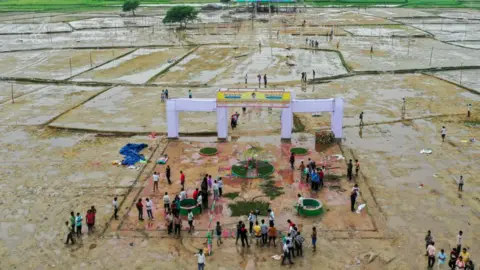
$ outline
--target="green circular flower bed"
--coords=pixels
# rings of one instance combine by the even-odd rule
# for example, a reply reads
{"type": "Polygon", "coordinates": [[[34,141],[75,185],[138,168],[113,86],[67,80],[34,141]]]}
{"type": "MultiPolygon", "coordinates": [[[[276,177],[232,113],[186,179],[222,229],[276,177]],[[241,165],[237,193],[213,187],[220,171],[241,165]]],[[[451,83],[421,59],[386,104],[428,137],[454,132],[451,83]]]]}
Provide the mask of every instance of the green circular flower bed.
{"type": "Polygon", "coordinates": [[[268,176],[274,172],[274,167],[269,162],[265,161],[261,161],[257,160],[258,161],[251,161],[249,162],[245,161],[241,161],[232,166],[231,171],[234,176],[245,178],[262,178],[268,176]]]}
{"type": "Polygon", "coordinates": [[[295,154],[296,155],[306,155],[308,153],[308,149],[300,147],[294,147],[296,148],[292,148],[291,147],[290,152],[295,154]]]}
{"type": "Polygon", "coordinates": [[[204,147],[206,148],[201,148],[200,150],[200,154],[206,156],[212,156],[217,154],[218,152],[219,151],[215,148],[211,147],[204,147]]]}

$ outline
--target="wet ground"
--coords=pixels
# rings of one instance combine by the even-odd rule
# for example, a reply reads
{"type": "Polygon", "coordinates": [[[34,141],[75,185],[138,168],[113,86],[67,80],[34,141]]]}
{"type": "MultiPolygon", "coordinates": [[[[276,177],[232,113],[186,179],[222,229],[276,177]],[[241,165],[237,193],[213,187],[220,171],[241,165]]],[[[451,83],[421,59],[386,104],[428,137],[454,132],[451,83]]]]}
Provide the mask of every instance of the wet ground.
{"type": "MultiPolygon", "coordinates": [[[[245,180],[232,177],[228,168],[244,158],[242,153],[252,145],[264,148],[264,158],[275,166],[274,181],[286,193],[269,202],[277,215],[278,228],[284,231],[288,217],[298,224],[307,240],[304,258],[295,258],[295,269],[425,269],[424,240],[426,230],[432,230],[437,247],[449,251],[454,245],[458,230],[464,230],[464,244],[476,262],[480,256],[479,211],[479,144],[468,139],[480,137],[480,129],[465,125],[478,120],[480,102],[478,78],[480,58],[478,28],[479,11],[470,10],[419,10],[398,8],[348,9],[303,9],[297,14],[272,14],[271,32],[267,14],[259,14],[252,24],[249,13],[201,12],[201,23],[189,24],[188,31],[176,31],[160,23],[165,13],[164,7],[139,9],[137,18],[119,16],[118,11],[82,13],[4,13],[0,15],[0,120],[1,169],[0,174],[0,247],[1,269],[82,269],[195,269],[195,250],[205,246],[205,234],[211,224],[207,213],[197,217],[197,231],[190,236],[184,231],[180,240],[166,236],[161,194],[166,191],[173,195],[179,192],[179,170],[186,171],[188,194],[198,185],[204,173],[225,177],[225,192],[238,192],[245,199],[263,195],[258,186],[262,179],[245,180]],[[294,91],[298,99],[341,97],[345,99],[344,137],[341,144],[316,150],[313,132],[330,126],[330,115],[295,114],[295,134],[291,143],[280,143],[280,111],[249,108],[244,115],[239,108],[232,108],[229,113],[240,111],[239,128],[231,132],[228,142],[218,143],[215,138],[216,118],[214,113],[180,113],[180,131],[187,136],[169,142],[161,135],[166,132],[165,105],[159,101],[161,90],[168,87],[171,98],[186,97],[190,88],[194,97],[212,98],[218,88],[258,87],[256,74],[268,74],[269,86],[294,91]],[[306,146],[311,152],[301,159],[311,158],[330,167],[329,173],[342,177],[317,194],[311,192],[288,165],[288,150],[294,146],[306,146]],[[98,209],[95,234],[86,235],[73,247],[64,247],[66,221],[71,211],[84,213],[92,204],[98,209]],[[368,206],[360,215],[349,212],[348,192],[353,184],[345,179],[345,160],[335,160],[337,155],[360,160],[362,170],[356,179],[361,191],[360,201],[368,206]],[[322,200],[327,211],[321,218],[305,218],[296,216],[292,207],[297,192],[322,200]],[[117,152],[127,143],[145,143],[149,145],[142,153],[150,160],[131,169],[111,164],[123,157],[117,152]],[[140,197],[153,197],[155,222],[137,222],[134,201],[140,197]],[[169,154],[173,185],[165,185],[164,165],[154,164],[164,154],[169,154]],[[308,237],[312,226],[319,228],[318,252],[312,253],[308,237]],[[218,147],[219,155],[212,157],[199,156],[198,151],[204,146],[218,147]],[[152,193],[152,171],[161,172],[160,193],[152,193]],[[119,221],[113,220],[112,198],[117,195],[120,203],[119,221]],[[456,185],[460,175],[465,177],[464,192],[457,192],[456,185]],[[319,41],[318,50],[313,50],[306,42],[306,38],[319,41]],[[358,127],[358,114],[364,111],[365,127],[358,127]],[[446,141],[441,142],[440,129],[444,125],[447,129],[446,141]],[[307,72],[309,83],[300,83],[300,72],[307,72]],[[472,118],[466,119],[467,104],[472,104],[472,118]],[[423,148],[432,148],[432,155],[420,154],[423,148]],[[333,40],[328,41],[325,34],[334,30],[333,40]],[[405,112],[400,101],[404,96],[406,100],[405,112]],[[191,137],[208,134],[212,137],[191,137]],[[317,73],[313,82],[312,70],[317,73]]],[[[279,262],[271,257],[281,252],[279,248],[236,245],[232,234],[233,224],[244,217],[231,217],[228,198],[220,198],[211,220],[223,223],[225,240],[220,249],[214,242],[214,254],[207,258],[207,269],[278,269],[279,262]]]]}

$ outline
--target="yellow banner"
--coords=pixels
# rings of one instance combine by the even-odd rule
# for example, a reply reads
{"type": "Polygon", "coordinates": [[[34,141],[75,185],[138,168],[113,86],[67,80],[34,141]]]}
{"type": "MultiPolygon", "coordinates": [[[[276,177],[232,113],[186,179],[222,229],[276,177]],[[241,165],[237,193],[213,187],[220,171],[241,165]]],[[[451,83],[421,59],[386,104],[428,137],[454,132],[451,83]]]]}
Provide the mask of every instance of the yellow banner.
{"type": "Polygon", "coordinates": [[[284,108],[290,106],[291,96],[289,91],[277,90],[247,90],[219,90],[217,93],[217,106],[220,107],[279,107],[284,108]]]}

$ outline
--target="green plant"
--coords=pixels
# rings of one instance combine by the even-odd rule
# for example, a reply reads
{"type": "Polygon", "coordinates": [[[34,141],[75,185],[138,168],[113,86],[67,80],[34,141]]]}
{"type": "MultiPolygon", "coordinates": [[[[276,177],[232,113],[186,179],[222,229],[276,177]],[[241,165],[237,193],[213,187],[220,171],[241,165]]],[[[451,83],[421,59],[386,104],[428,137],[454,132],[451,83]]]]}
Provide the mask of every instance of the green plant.
{"type": "Polygon", "coordinates": [[[249,214],[251,210],[255,210],[258,209],[261,213],[266,214],[268,209],[269,209],[270,204],[268,202],[262,201],[257,201],[253,200],[251,201],[239,201],[228,205],[232,212],[232,216],[240,216],[247,215],[249,214]]]}
{"type": "Polygon", "coordinates": [[[135,16],[135,9],[137,9],[139,5],[140,4],[138,0],[128,0],[126,1],[125,1],[122,7],[122,10],[125,12],[132,11],[133,16],[135,16]]]}
{"type": "Polygon", "coordinates": [[[273,177],[269,176],[265,177],[264,176],[264,181],[261,185],[260,183],[260,187],[263,193],[272,200],[281,195],[284,194],[283,189],[283,187],[281,187],[275,186],[275,181],[273,181],[273,177]]]}
{"type": "Polygon", "coordinates": [[[182,27],[183,22],[185,29],[188,21],[192,21],[196,19],[198,14],[198,10],[191,6],[187,6],[181,5],[183,6],[176,6],[172,7],[168,10],[164,19],[163,18],[163,23],[180,23],[180,27],[182,27]]]}
{"type": "Polygon", "coordinates": [[[335,136],[333,132],[329,130],[327,131],[325,130],[318,133],[316,133],[316,143],[319,144],[331,144],[335,142],[335,136]]]}
{"type": "Polygon", "coordinates": [[[216,155],[218,152],[219,151],[215,148],[211,147],[204,147],[206,148],[201,148],[200,150],[200,154],[210,156],[212,155],[216,155]]]}
{"type": "Polygon", "coordinates": [[[338,176],[340,175],[328,174],[324,176],[323,180],[324,182],[335,181],[340,181],[344,176],[345,175],[338,176]]]}
{"type": "Polygon", "coordinates": [[[226,193],[221,196],[231,199],[232,200],[233,200],[238,197],[239,197],[239,192],[229,192],[231,193],[226,193]]]}
{"type": "Polygon", "coordinates": [[[308,153],[308,149],[300,147],[294,147],[296,148],[292,148],[291,147],[290,152],[295,154],[296,155],[304,155],[308,153]]]}

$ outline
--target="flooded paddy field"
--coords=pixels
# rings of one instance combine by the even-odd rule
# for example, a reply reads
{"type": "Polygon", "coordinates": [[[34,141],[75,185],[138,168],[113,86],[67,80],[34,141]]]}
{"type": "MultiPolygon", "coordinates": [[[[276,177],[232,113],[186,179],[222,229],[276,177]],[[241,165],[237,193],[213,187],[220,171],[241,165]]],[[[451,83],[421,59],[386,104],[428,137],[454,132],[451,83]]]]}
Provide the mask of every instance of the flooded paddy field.
{"type": "Polygon", "coordinates": [[[161,23],[166,7],[140,7],[135,18],[119,11],[60,13],[0,13],[0,156],[2,160],[0,174],[0,256],[2,269],[59,269],[67,265],[73,269],[191,269],[196,263],[194,253],[205,246],[205,234],[221,221],[224,244],[220,248],[214,240],[213,255],[207,257],[207,269],[278,269],[280,261],[271,257],[282,253],[280,248],[256,246],[253,240],[249,249],[235,244],[235,223],[247,216],[234,216],[230,204],[257,199],[268,202],[275,212],[277,229],[283,233],[288,229],[287,218],[295,222],[305,238],[304,257],[294,259],[294,269],[424,269],[426,262],[423,237],[431,229],[438,249],[443,248],[447,254],[456,243],[457,231],[464,230],[464,243],[476,263],[480,257],[479,182],[479,89],[480,51],[476,48],[479,12],[474,10],[385,8],[299,8],[297,13],[273,13],[270,25],[268,13],[258,13],[254,19],[242,8],[200,12],[199,20],[188,24],[185,31],[161,23]],[[315,144],[315,132],[330,128],[330,114],[294,114],[294,131],[291,142],[280,142],[281,109],[230,108],[228,114],[240,113],[238,128],[229,131],[227,142],[218,142],[216,137],[217,119],[215,112],[180,112],[179,140],[167,140],[166,106],[160,99],[162,90],[169,89],[169,98],[187,98],[190,89],[194,98],[214,98],[218,88],[259,88],[257,74],[268,75],[268,87],[261,81],[260,89],[273,88],[293,91],[297,99],[343,98],[345,102],[342,143],[322,148],[315,144]],[[221,197],[212,211],[195,217],[196,230],[190,235],[184,220],[181,240],[167,235],[162,196],[168,191],[172,200],[180,191],[180,170],[186,173],[186,191],[190,198],[205,174],[224,177],[224,193],[238,193],[236,198],[221,197]],[[231,166],[246,159],[246,151],[253,148],[261,152],[255,157],[274,165],[269,188],[283,191],[276,198],[267,197],[262,185],[270,180],[237,178],[231,173],[231,166]],[[312,192],[297,168],[291,169],[288,162],[291,147],[306,147],[309,152],[304,156],[297,156],[295,166],[309,158],[326,167],[330,179],[319,193],[312,192]],[[70,211],[84,213],[93,205],[97,208],[95,233],[88,235],[86,227],[75,245],[67,247],[65,221],[69,220],[70,211]],[[321,201],[326,209],[322,216],[311,218],[297,216],[294,207],[298,193],[321,201]],[[147,160],[131,167],[115,165],[124,158],[118,151],[128,143],[147,143],[141,152],[147,160]],[[136,200],[152,198],[155,221],[138,221],[136,200]],[[360,214],[350,212],[349,194],[355,182],[361,187],[358,202],[367,206],[360,214]],[[361,172],[350,181],[346,179],[346,161],[350,159],[359,159],[361,172]],[[167,154],[173,183],[166,184],[165,166],[156,161],[167,154]],[[309,236],[313,225],[318,229],[317,252],[313,253],[309,236]],[[216,147],[219,154],[208,157],[199,154],[202,147],[216,147]],[[153,192],[152,173],[160,173],[159,192],[153,192]],[[112,202],[115,195],[119,202],[119,220],[114,220],[112,202]],[[464,192],[456,191],[460,175],[465,179],[464,192]],[[443,125],[448,132],[444,143],[439,135],[443,125]],[[471,117],[467,118],[467,104],[472,104],[471,117]],[[359,126],[359,115],[362,111],[365,125],[359,126]],[[307,73],[307,82],[300,81],[302,71],[307,73]],[[308,40],[319,41],[319,47],[309,45],[308,40]],[[419,153],[430,148],[431,154],[419,153]],[[407,98],[402,112],[402,98],[407,98]]]}

